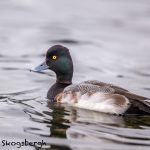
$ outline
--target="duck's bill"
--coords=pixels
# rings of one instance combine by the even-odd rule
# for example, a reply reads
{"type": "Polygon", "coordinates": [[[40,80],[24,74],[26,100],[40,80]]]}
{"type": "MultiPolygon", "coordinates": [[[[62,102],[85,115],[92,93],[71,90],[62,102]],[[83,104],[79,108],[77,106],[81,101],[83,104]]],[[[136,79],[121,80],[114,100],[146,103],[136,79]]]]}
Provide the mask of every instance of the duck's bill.
{"type": "Polygon", "coordinates": [[[32,69],[31,70],[31,71],[38,72],[49,69],[49,66],[45,63],[47,62],[43,62],[43,63],[32,69]]]}

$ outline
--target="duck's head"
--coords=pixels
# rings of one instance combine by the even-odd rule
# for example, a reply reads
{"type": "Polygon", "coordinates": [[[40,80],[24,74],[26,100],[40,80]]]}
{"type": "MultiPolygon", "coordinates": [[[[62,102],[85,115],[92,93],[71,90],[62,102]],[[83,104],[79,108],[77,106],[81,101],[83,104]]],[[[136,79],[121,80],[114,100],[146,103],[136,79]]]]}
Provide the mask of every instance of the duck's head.
{"type": "Polygon", "coordinates": [[[73,72],[73,64],[72,59],[70,55],[69,49],[63,46],[59,45],[55,45],[51,47],[50,47],[47,52],[46,54],[46,58],[44,62],[38,66],[33,69],[33,71],[35,71],[39,72],[44,70],[49,69],[55,72],[57,77],[57,81],[55,82],[62,83],[71,84],[72,80],[73,72]]]}

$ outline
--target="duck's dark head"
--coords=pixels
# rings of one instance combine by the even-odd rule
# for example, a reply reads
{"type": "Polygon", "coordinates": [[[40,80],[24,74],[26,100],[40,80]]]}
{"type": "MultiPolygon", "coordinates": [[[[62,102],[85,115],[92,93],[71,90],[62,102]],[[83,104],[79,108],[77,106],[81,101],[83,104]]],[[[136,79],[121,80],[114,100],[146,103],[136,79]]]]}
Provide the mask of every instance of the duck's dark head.
{"type": "Polygon", "coordinates": [[[73,72],[73,64],[72,59],[70,55],[69,49],[63,46],[59,45],[55,45],[48,49],[48,50],[46,54],[46,58],[44,62],[35,68],[34,71],[40,71],[44,70],[49,69],[55,72],[57,77],[57,83],[62,83],[71,84],[72,80],[73,72]]]}

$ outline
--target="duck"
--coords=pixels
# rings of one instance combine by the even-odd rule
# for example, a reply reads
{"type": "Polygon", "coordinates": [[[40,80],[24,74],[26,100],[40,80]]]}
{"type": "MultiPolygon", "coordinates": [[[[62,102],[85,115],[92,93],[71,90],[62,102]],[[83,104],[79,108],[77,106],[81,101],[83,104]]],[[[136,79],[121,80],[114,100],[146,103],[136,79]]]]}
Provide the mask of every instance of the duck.
{"type": "Polygon", "coordinates": [[[65,103],[71,106],[78,107],[78,108],[87,109],[104,113],[119,115],[134,114],[150,114],[150,99],[146,97],[135,94],[119,86],[110,83],[106,83],[96,80],[89,80],[81,82],[82,83],[74,84],[72,82],[74,68],[73,70],[73,61],[69,50],[67,47],[60,45],[54,45],[47,50],[46,57],[43,63],[42,63],[33,69],[31,70],[35,72],[40,72],[48,69],[53,71],[56,75],[56,81],[50,88],[47,93],[47,98],[53,102],[60,103],[65,103]]]}

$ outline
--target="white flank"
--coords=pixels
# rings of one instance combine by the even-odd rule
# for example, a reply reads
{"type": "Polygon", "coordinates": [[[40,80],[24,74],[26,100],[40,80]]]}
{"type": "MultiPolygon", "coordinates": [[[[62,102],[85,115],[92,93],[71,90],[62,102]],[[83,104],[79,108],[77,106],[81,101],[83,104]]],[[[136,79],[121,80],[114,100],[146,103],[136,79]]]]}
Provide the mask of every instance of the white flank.
{"type": "Polygon", "coordinates": [[[87,94],[85,94],[81,96],[79,92],[77,98],[78,100],[77,104],[76,102],[75,104],[73,100],[72,100],[70,95],[69,94],[63,98],[61,102],[63,103],[67,103],[73,106],[79,107],[80,108],[87,109],[95,111],[107,113],[114,114],[122,114],[128,109],[130,105],[128,104],[130,104],[128,99],[127,98],[123,96],[123,97],[126,101],[127,102],[123,105],[120,105],[122,106],[116,104],[116,100],[112,98],[108,98],[107,99],[106,94],[100,93],[96,93],[91,96],[87,96],[87,94]]]}

